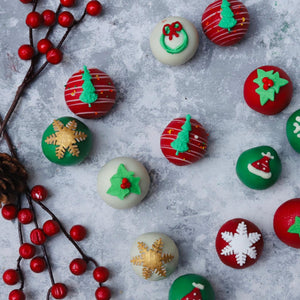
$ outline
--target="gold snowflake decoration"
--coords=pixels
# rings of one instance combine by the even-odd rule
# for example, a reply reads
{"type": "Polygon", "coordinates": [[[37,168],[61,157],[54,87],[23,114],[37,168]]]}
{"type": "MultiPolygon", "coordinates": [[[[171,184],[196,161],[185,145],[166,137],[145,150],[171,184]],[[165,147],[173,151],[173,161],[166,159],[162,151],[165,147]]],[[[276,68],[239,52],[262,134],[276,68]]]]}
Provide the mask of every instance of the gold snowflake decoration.
{"type": "Polygon", "coordinates": [[[143,266],[143,277],[146,279],[150,278],[154,272],[161,277],[167,277],[166,270],[164,264],[171,262],[174,258],[174,256],[170,254],[162,254],[163,244],[161,237],[152,244],[152,248],[150,250],[144,242],[138,242],[138,247],[140,255],[132,258],[130,262],[135,265],[143,266]]]}
{"type": "Polygon", "coordinates": [[[54,129],[55,133],[47,137],[45,141],[48,144],[57,145],[55,152],[58,159],[62,159],[64,157],[66,150],[74,156],[78,157],[80,153],[77,143],[86,140],[87,136],[84,132],[76,131],[77,125],[76,120],[69,121],[66,126],[62,122],[58,120],[54,120],[52,124],[54,129]]]}

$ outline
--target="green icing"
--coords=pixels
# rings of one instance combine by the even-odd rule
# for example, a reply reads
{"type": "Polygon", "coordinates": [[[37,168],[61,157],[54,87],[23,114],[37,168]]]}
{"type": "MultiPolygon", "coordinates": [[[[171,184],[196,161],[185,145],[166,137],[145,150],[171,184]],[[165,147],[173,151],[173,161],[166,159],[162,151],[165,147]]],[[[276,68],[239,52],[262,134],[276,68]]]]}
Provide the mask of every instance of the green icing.
{"type": "Polygon", "coordinates": [[[88,103],[88,106],[91,107],[91,103],[95,102],[97,100],[98,96],[95,92],[95,88],[93,85],[92,80],[91,82],[92,77],[89,72],[89,71],[85,65],[84,68],[84,72],[82,76],[82,78],[84,81],[83,86],[82,84],[83,91],[80,96],[79,99],[83,102],[88,103]]]}
{"type": "Polygon", "coordinates": [[[140,179],[139,177],[134,177],[134,172],[128,171],[124,165],[125,164],[120,164],[118,168],[117,173],[110,178],[111,186],[106,193],[117,197],[122,200],[131,193],[134,193],[139,195],[141,194],[141,190],[139,185],[140,179]],[[127,178],[131,185],[129,188],[121,188],[123,178],[127,178]]]}
{"type": "MultiPolygon", "coordinates": [[[[43,134],[41,143],[43,152],[46,157],[52,162],[57,164],[66,166],[78,164],[86,158],[90,151],[92,146],[92,135],[88,127],[83,123],[77,119],[70,117],[63,117],[55,120],[61,125],[62,130],[60,131],[66,130],[62,128],[69,126],[70,122],[76,122],[76,129],[74,125],[74,137],[76,137],[79,132],[85,134],[86,138],[81,141],[77,141],[75,145],[79,152],[78,156],[74,155],[74,151],[71,151],[71,148],[65,146],[64,148],[65,152],[62,158],[58,158],[57,153],[57,148],[61,146],[62,142],[69,140],[61,137],[55,143],[46,142],[49,137],[53,139],[53,142],[55,141],[55,136],[58,136],[57,126],[53,126],[54,123],[50,124],[43,134]]],[[[75,150],[74,146],[72,150],[75,150]]]]}
{"type": "Polygon", "coordinates": [[[180,152],[181,153],[188,151],[189,149],[188,145],[189,141],[189,133],[192,129],[190,121],[191,120],[191,116],[189,114],[186,116],[186,120],[184,124],[181,128],[182,128],[182,131],[178,133],[178,135],[176,139],[171,143],[171,147],[175,150],[177,151],[176,154],[177,156],[180,152]]]}
{"type": "Polygon", "coordinates": [[[202,285],[204,289],[201,289],[201,294],[202,300],[215,300],[215,296],[214,291],[211,285],[207,279],[206,278],[196,274],[187,274],[177,278],[173,283],[170,289],[169,294],[168,300],[178,300],[187,299],[187,295],[192,292],[195,287],[195,285],[202,285]]]}
{"type": "Polygon", "coordinates": [[[279,73],[277,71],[275,74],[273,70],[267,71],[265,71],[261,69],[257,69],[257,73],[258,77],[252,81],[260,86],[255,90],[257,94],[259,94],[260,98],[260,102],[262,106],[266,104],[269,100],[274,102],[275,98],[275,93],[278,94],[281,87],[286,86],[289,82],[289,81],[285,79],[279,77],[279,73]],[[263,79],[266,78],[272,81],[273,82],[273,86],[271,86],[266,89],[264,88],[264,84],[263,79]]]}
{"type": "Polygon", "coordinates": [[[288,140],[293,149],[299,153],[300,153],[300,109],[296,111],[289,117],[286,127],[286,132],[288,140]]]}
{"type": "Polygon", "coordinates": [[[236,172],[239,179],[247,186],[252,189],[261,190],[266,189],[273,185],[277,180],[280,176],[282,167],[280,159],[276,151],[272,147],[266,146],[261,146],[259,147],[252,148],[242,153],[238,159],[236,166],[236,172]],[[255,174],[249,170],[249,165],[262,159],[263,155],[269,153],[273,158],[269,160],[269,164],[271,175],[269,178],[264,178],[255,174]]]}
{"type": "Polygon", "coordinates": [[[300,238],[300,217],[296,216],[295,218],[295,222],[288,230],[289,234],[290,233],[298,234],[300,238]]]}
{"type": "MultiPolygon", "coordinates": [[[[169,38],[168,34],[167,36],[163,34],[161,35],[160,42],[161,45],[168,53],[173,54],[177,54],[185,50],[188,45],[189,40],[186,32],[183,27],[180,31],[177,32],[182,33],[183,39],[182,44],[176,47],[177,48],[172,48],[167,45],[165,41],[166,38],[169,38]]],[[[166,33],[169,34],[170,34],[170,29],[167,28],[166,33]]],[[[175,24],[174,26],[176,26],[175,24]]]]}
{"type": "Polygon", "coordinates": [[[237,20],[234,18],[234,14],[230,8],[231,5],[230,4],[227,0],[223,0],[221,6],[222,9],[221,14],[222,19],[221,20],[218,25],[220,27],[224,29],[226,29],[230,32],[233,27],[237,24],[237,20]]]}

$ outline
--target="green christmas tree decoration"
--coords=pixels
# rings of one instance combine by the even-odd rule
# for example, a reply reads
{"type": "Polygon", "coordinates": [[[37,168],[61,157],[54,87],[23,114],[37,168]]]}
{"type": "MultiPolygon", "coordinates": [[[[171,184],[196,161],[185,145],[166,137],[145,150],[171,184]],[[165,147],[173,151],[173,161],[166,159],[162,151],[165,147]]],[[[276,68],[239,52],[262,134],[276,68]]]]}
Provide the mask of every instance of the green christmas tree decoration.
{"type": "Polygon", "coordinates": [[[221,6],[222,10],[221,11],[221,16],[222,18],[218,25],[220,27],[224,29],[226,29],[230,32],[233,27],[237,24],[237,20],[234,18],[234,14],[230,8],[231,5],[230,4],[227,0],[223,0],[221,6]]]}
{"type": "Polygon", "coordinates": [[[134,172],[128,171],[124,165],[125,164],[120,164],[118,168],[117,173],[111,177],[110,181],[111,183],[111,187],[107,190],[107,194],[118,197],[119,199],[124,200],[125,197],[132,193],[138,194],[139,195],[141,194],[141,190],[139,185],[140,179],[139,177],[134,177],[134,172]]]}
{"type": "Polygon", "coordinates": [[[181,153],[188,151],[189,149],[188,145],[189,141],[189,133],[192,129],[190,119],[191,121],[191,117],[189,114],[186,116],[186,120],[184,124],[181,128],[182,128],[182,131],[178,133],[178,135],[176,139],[171,143],[171,147],[175,150],[177,151],[176,154],[177,156],[180,152],[181,153]]]}
{"type": "Polygon", "coordinates": [[[295,222],[288,230],[289,233],[294,233],[299,235],[300,238],[300,217],[296,216],[295,218],[295,222]]]}
{"type": "Polygon", "coordinates": [[[82,86],[83,90],[79,98],[82,102],[88,103],[88,106],[91,107],[91,103],[95,102],[97,100],[98,96],[95,92],[95,88],[93,85],[92,80],[91,82],[92,77],[89,72],[88,68],[85,66],[82,68],[84,69],[84,73],[82,74],[82,78],[84,82],[82,86]]]}
{"type": "Polygon", "coordinates": [[[257,73],[258,77],[252,81],[260,86],[255,90],[257,94],[259,94],[260,98],[260,102],[262,106],[266,104],[269,100],[274,102],[275,100],[275,93],[278,94],[280,90],[280,88],[288,84],[289,82],[288,80],[281,78],[280,77],[278,72],[276,72],[275,74],[273,70],[267,71],[265,71],[261,69],[257,69],[257,73]]]}

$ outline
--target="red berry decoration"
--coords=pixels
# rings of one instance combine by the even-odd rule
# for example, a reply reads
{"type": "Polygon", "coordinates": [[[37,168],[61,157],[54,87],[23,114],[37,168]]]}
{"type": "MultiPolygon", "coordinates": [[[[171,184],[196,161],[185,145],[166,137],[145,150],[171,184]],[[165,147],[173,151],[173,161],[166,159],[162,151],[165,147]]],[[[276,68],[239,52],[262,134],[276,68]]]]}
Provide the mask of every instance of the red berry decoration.
{"type": "Polygon", "coordinates": [[[71,7],[75,5],[75,0],[60,0],[61,5],[62,5],[66,7],[71,7]]]}
{"type": "Polygon", "coordinates": [[[81,225],[75,225],[71,228],[70,232],[70,236],[76,241],[79,241],[83,240],[86,236],[86,231],[85,227],[84,227],[81,225]]]}
{"type": "Polygon", "coordinates": [[[36,257],[32,259],[30,263],[30,267],[32,271],[36,273],[40,273],[44,271],[46,268],[46,262],[44,258],[42,257],[36,257]]]}
{"type": "Polygon", "coordinates": [[[21,0],[19,1],[25,4],[32,3],[33,0],[21,0]]]}
{"type": "Polygon", "coordinates": [[[42,201],[46,199],[48,193],[45,187],[41,185],[37,185],[33,187],[31,191],[31,198],[36,201],[42,201]]]}
{"type": "Polygon", "coordinates": [[[37,228],[35,229],[33,229],[30,234],[30,238],[32,243],[36,245],[41,245],[45,243],[46,239],[46,237],[44,233],[41,229],[37,228]]]}
{"type": "Polygon", "coordinates": [[[9,298],[7,299],[12,300],[24,300],[26,299],[25,295],[22,290],[16,289],[12,291],[11,291],[9,295],[9,298]]]}
{"type": "Polygon", "coordinates": [[[97,267],[93,272],[93,276],[96,281],[100,283],[102,283],[106,281],[107,281],[107,280],[109,276],[109,270],[107,268],[100,266],[101,267],[97,267]]]}
{"type": "Polygon", "coordinates": [[[50,220],[46,221],[43,225],[43,229],[44,233],[48,236],[52,236],[56,234],[60,231],[60,227],[58,223],[59,222],[57,222],[53,220],[50,220]]]}
{"type": "Polygon", "coordinates": [[[19,253],[22,258],[26,259],[30,259],[34,256],[36,251],[35,247],[31,244],[27,243],[23,243],[20,247],[19,249],[19,253]]]}
{"type": "Polygon", "coordinates": [[[28,224],[32,222],[34,217],[32,210],[28,208],[24,208],[19,211],[17,216],[20,223],[24,224],[28,224]]]}
{"type": "Polygon", "coordinates": [[[69,12],[67,11],[63,11],[65,12],[60,13],[58,17],[58,23],[63,27],[71,27],[73,25],[74,21],[74,16],[69,12]]]}
{"type": "Polygon", "coordinates": [[[102,286],[98,288],[95,293],[95,296],[97,300],[109,300],[111,297],[111,293],[109,288],[105,286],[102,286]]]}
{"type": "Polygon", "coordinates": [[[237,218],[238,219],[233,219],[225,223],[220,229],[217,235],[216,240],[216,247],[217,253],[220,259],[224,264],[233,268],[240,269],[248,267],[252,265],[257,261],[261,254],[263,249],[263,240],[261,232],[257,226],[251,222],[245,219],[237,218]]]}
{"type": "Polygon", "coordinates": [[[34,48],[30,45],[26,44],[19,46],[18,53],[19,57],[23,60],[30,60],[34,55],[34,48]]]}
{"type": "Polygon", "coordinates": [[[70,270],[73,274],[78,276],[83,274],[86,271],[87,265],[86,261],[82,259],[78,258],[72,261],[69,266],[70,270]]]}
{"type": "Polygon", "coordinates": [[[59,64],[62,60],[63,56],[62,52],[58,49],[56,48],[52,48],[54,49],[49,50],[46,55],[46,58],[49,63],[54,64],[59,64]]]}
{"type": "Polygon", "coordinates": [[[102,6],[100,2],[95,0],[88,2],[87,6],[86,7],[86,11],[89,15],[94,16],[96,16],[100,14],[102,10],[102,6]]]}
{"type": "Polygon", "coordinates": [[[50,10],[44,10],[42,14],[43,22],[45,26],[50,26],[54,25],[56,19],[56,15],[54,11],[50,10]]]}
{"type": "Polygon", "coordinates": [[[190,115],[187,115],[186,118],[177,118],[170,122],[163,132],[161,138],[160,143],[161,149],[166,158],[172,163],[179,166],[187,165],[197,161],[203,157],[206,152],[207,148],[207,143],[208,135],[204,128],[200,123],[193,119],[192,120],[190,115]]]}
{"type": "Polygon", "coordinates": [[[45,54],[51,49],[53,48],[53,45],[51,41],[47,39],[43,39],[39,41],[37,45],[37,48],[40,53],[45,54]]]}
{"type": "Polygon", "coordinates": [[[209,5],[205,10],[202,19],[202,27],[205,34],[212,42],[220,46],[228,46],[233,45],[237,43],[243,38],[247,31],[250,23],[249,15],[247,9],[243,3],[235,0],[217,0],[209,5]]]}
{"type": "Polygon", "coordinates": [[[296,198],[287,201],[282,204],[276,211],[274,217],[273,224],[275,232],[278,238],[284,243],[291,247],[300,248],[300,198],[296,198]]]}
{"type": "Polygon", "coordinates": [[[26,24],[31,28],[37,28],[41,25],[43,21],[43,17],[37,12],[34,11],[29,13],[26,18],[26,24]]]}
{"type": "Polygon", "coordinates": [[[19,274],[16,270],[12,269],[10,269],[6,270],[3,274],[3,281],[8,285],[14,285],[19,282],[20,277],[19,279],[19,274]]]}
{"type": "Polygon", "coordinates": [[[60,283],[58,283],[54,284],[51,288],[51,295],[56,299],[62,299],[66,297],[67,293],[67,288],[64,284],[60,283]]]}
{"type": "Polygon", "coordinates": [[[288,106],[291,101],[293,92],[293,87],[292,82],[288,75],[281,69],[277,67],[273,66],[263,66],[254,70],[248,77],[245,82],[244,87],[244,96],[245,100],[249,107],[258,112],[267,115],[273,115],[278,113],[288,106]]]}
{"type": "Polygon", "coordinates": [[[16,206],[12,204],[10,204],[3,206],[3,207],[1,211],[3,218],[7,220],[12,220],[16,218],[17,216],[17,208],[16,206]]]}

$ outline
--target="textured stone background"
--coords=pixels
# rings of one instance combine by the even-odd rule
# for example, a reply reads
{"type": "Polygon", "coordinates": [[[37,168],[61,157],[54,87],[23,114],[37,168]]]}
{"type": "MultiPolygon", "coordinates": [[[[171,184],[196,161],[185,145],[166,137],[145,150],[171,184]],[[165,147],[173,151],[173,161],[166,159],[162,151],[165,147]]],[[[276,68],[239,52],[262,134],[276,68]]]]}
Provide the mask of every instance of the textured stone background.
{"type": "MultiPolygon", "coordinates": [[[[113,290],[113,300],[167,300],[169,287],[175,278],[186,273],[196,273],[206,276],[211,282],[219,300],[275,299],[295,300],[300,298],[299,250],[287,247],[276,238],[272,226],[273,214],[279,205],[290,198],[299,197],[299,155],[288,145],[285,133],[285,126],[288,116],[299,108],[299,44],[300,12],[298,0],[244,0],[251,17],[250,30],[241,44],[228,48],[219,48],[207,40],[201,29],[201,15],[211,1],[143,0],[103,0],[104,14],[99,18],[88,18],[76,31],[72,32],[63,48],[64,60],[62,64],[48,68],[27,91],[10,124],[10,133],[18,149],[19,155],[31,174],[31,184],[44,184],[52,194],[46,203],[64,222],[68,229],[77,222],[85,225],[89,232],[88,238],[80,244],[102,264],[110,268],[112,275],[108,284],[113,290]],[[80,165],[73,167],[63,167],[52,164],[42,154],[40,144],[42,133],[55,118],[72,114],[64,104],[64,83],[84,64],[104,70],[114,79],[118,93],[117,102],[112,112],[103,119],[85,122],[94,134],[94,146],[89,158],[80,165]],[[96,180],[99,169],[109,160],[119,156],[132,156],[143,162],[151,174],[152,184],[150,193],[141,205],[127,211],[118,211],[107,206],[96,193],[96,180]],[[179,15],[192,21],[198,29],[201,41],[199,49],[194,59],[181,67],[169,67],[161,64],[152,57],[148,41],[151,30],[159,20],[170,15],[179,15]],[[290,76],[295,85],[293,101],[286,110],[275,116],[263,116],[249,109],[243,99],[243,82],[253,69],[266,64],[273,64],[283,68],[290,76]],[[214,248],[215,237],[220,226],[226,221],[237,216],[251,220],[262,230],[266,247],[258,263],[246,270],[234,270],[220,263],[214,248]],[[138,235],[150,231],[161,231],[173,238],[177,244],[181,255],[178,269],[168,278],[159,282],[148,282],[136,276],[128,263],[131,244],[138,235]],[[180,168],[169,163],[162,155],[159,146],[160,135],[169,120],[188,114],[202,123],[210,134],[209,152],[203,160],[193,165],[180,168]],[[274,147],[282,159],[283,171],[279,181],[272,187],[264,191],[253,191],[241,184],[235,174],[235,163],[240,153],[246,149],[265,144],[274,147]]],[[[24,19],[30,8],[17,0],[2,0],[0,8],[0,88],[1,92],[0,111],[4,115],[28,67],[28,63],[18,60],[17,48],[28,41],[24,19]]],[[[68,271],[69,262],[78,255],[60,234],[47,242],[57,281],[65,283],[71,288],[67,299],[92,299],[96,285],[90,271],[78,279],[68,271]]],[[[17,224],[1,219],[0,250],[0,274],[7,268],[14,268],[18,252],[17,224]]],[[[28,299],[44,299],[50,283],[47,273],[33,275],[26,260],[23,264],[26,275],[26,293],[28,299]]],[[[6,299],[11,289],[0,280],[0,299],[6,299]]],[[[58,0],[43,1],[38,11],[56,7],[58,0]]],[[[39,212],[39,218],[43,221],[48,217],[39,212]]],[[[1,151],[7,150],[1,142],[1,151]]]]}

